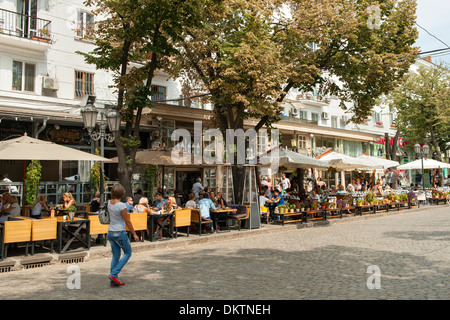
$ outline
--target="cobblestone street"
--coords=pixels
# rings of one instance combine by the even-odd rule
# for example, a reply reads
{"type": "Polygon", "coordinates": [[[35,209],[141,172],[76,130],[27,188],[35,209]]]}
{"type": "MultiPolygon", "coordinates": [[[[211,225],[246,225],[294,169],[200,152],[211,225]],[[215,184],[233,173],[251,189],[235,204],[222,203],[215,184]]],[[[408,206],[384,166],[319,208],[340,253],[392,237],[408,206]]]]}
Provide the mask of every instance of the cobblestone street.
{"type": "MultiPolygon", "coordinates": [[[[368,219],[345,219],[332,221],[329,226],[297,229],[291,228],[281,232],[254,235],[221,241],[212,241],[185,247],[134,253],[119,278],[127,284],[119,288],[110,288],[108,278],[110,258],[92,259],[78,265],[81,271],[81,289],[68,289],[66,285],[68,265],[52,265],[38,269],[22,270],[0,274],[0,299],[148,299],[152,300],[181,299],[205,300],[216,299],[396,299],[449,299],[450,259],[450,207],[439,206],[368,219]],[[367,273],[367,268],[372,265],[379,266],[381,273],[381,289],[368,290],[367,281],[371,274],[367,273]]],[[[189,237],[199,237],[194,234],[189,237]]]]}

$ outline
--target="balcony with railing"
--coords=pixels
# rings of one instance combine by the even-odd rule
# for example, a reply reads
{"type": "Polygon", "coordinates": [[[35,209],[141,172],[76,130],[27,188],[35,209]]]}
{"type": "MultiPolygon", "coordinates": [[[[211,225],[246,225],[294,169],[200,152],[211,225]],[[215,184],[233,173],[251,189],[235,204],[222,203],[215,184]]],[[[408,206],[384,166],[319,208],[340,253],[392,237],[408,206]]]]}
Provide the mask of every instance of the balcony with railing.
{"type": "Polygon", "coordinates": [[[51,21],[24,14],[2,9],[0,9],[0,43],[9,44],[16,46],[30,47],[29,43],[34,49],[46,49],[51,42],[51,21]],[[2,36],[6,34],[6,37],[2,36]],[[25,42],[24,39],[28,39],[25,42]]]}

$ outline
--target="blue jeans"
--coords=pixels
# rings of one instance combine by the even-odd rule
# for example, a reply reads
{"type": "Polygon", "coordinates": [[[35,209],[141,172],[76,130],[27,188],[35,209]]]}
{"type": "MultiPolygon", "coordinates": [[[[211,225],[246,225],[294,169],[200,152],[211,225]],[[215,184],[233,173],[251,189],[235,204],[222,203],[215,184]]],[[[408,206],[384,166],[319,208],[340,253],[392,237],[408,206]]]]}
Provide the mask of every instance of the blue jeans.
{"type": "MultiPolygon", "coordinates": [[[[118,275],[122,269],[131,257],[132,253],[131,245],[126,231],[108,231],[108,240],[110,241],[113,257],[112,256],[110,275],[111,276],[118,278],[118,275]],[[121,259],[121,250],[123,250],[124,254],[121,259]]],[[[112,280],[110,284],[113,284],[112,280]]]]}

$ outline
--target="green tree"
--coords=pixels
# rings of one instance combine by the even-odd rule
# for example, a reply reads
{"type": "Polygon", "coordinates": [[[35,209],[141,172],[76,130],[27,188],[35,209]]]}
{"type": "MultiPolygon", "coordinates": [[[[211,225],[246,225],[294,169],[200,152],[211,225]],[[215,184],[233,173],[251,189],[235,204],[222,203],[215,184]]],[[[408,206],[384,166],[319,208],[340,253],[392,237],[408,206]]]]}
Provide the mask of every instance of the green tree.
{"type": "Polygon", "coordinates": [[[122,119],[125,123],[125,129],[116,135],[115,143],[118,155],[118,169],[119,181],[125,188],[127,195],[132,195],[131,179],[135,163],[135,156],[140,143],[139,135],[142,112],[144,108],[151,107],[152,87],[152,83],[157,69],[163,69],[168,62],[170,57],[178,52],[173,43],[181,40],[181,30],[184,25],[189,25],[193,23],[195,10],[195,1],[169,0],[86,0],[86,5],[92,7],[92,11],[97,18],[96,25],[91,34],[87,36],[97,47],[91,52],[87,53],[80,52],[88,63],[95,64],[97,68],[109,71],[113,74],[114,80],[112,87],[117,95],[117,110],[122,114],[122,119]]]}
{"type": "MultiPolygon", "coordinates": [[[[244,120],[251,118],[258,119],[255,130],[272,124],[280,119],[280,103],[292,88],[307,90],[318,89],[323,94],[329,93],[341,98],[341,108],[348,109],[346,102],[354,103],[347,111],[353,116],[352,121],[360,122],[368,117],[378,97],[387,93],[398,84],[413,62],[418,49],[413,47],[418,31],[414,28],[415,0],[405,0],[399,3],[393,0],[378,0],[380,26],[370,28],[368,23],[374,14],[367,10],[374,2],[367,0],[356,1],[338,0],[249,0],[224,0],[220,1],[207,1],[201,8],[202,25],[197,27],[185,28],[183,40],[179,43],[181,54],[177,56],[178,68],[184,71],[184,75],[198,90],[210,94],[210,100],[214,105],[214,115],[223,133],[228,129],[243,129],[244,120]],[[312,50],[312,43],[316,49],[312,50]]],[[[233,165],[232,169],[235,188],[235,198],[238,202],[242,195],[242,180],[244,176],[242,166],[233,165]]]]}
{"type": "Polygon", "coordinates": [[[446,145],[450,140],[450,69],[442,63],[438,66],[428,67],[419,67],[417,72],[410,72],[405,79],[404,83],[391,93],[388,97],[392,111],[396,113],[395,124],[402,133],[405,138],[413,143],[426,143],[430,144],[432,153],[434,153],[436,160],[442,161],[442,150],[446,150],[446,145]]]}

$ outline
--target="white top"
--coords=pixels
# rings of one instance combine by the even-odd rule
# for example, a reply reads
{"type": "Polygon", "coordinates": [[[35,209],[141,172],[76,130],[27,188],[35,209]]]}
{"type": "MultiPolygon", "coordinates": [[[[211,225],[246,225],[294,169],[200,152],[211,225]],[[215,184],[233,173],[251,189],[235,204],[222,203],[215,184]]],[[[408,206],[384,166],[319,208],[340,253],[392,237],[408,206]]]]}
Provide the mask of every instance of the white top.
{"type": "Polygon", "coordinates": [[[197,206],[196,202],[194,200],[190,200],[186,203],[185,207],[188,208],[195,209],[197,206]]]}
{"type": "Polygon", "coordinates": [[[284,190],[288,189],[289,187],[290,180],[287,178],[286,178],[281,181],[281,185],[284,190]]]}
{"type": "Polygon", "coordinates": [[[8,220],[8,217],[15,216],[20,216],[20,206],[16,203],[15,203],[11,204],[11,205],[13,209],[10,212],[6,214],[2,214],[0,217],[0,222],[4,222],[8,220]]]}
{"type": "Polygon", "coordinates": [[[35,215],[40,215],[43,208],[43,207],[40,202],[39,202],[35,204],[32,209],[31,213],[32,217],[33,215],[37,216],[35,215]]]}

